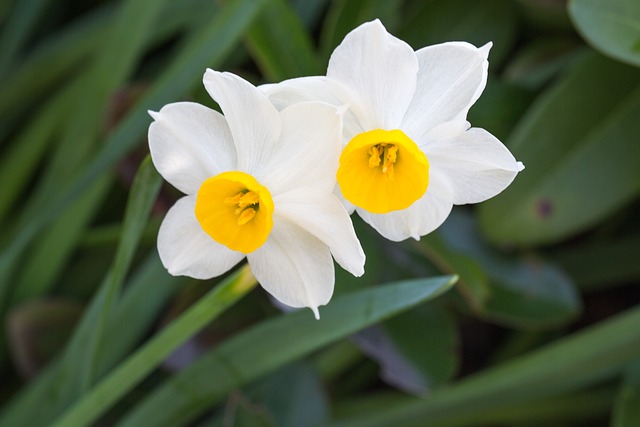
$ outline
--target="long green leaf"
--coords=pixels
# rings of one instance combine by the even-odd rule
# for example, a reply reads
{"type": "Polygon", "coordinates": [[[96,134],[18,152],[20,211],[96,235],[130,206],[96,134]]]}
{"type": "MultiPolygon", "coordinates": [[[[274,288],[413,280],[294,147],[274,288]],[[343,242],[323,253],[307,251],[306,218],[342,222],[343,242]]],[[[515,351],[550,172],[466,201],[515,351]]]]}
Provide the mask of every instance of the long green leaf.
{"type": "Polygon", "coordinates": [[[217,286],[135,353],[127,359],[79,400],[71,409],[60,417],[53,425],[59,427],[84,426],[90,424],[113,404],[123,397],[132,388],[155,368],[180,345],[190,338],[248,292],[256,285],[256,281],[246,265],[217,286]]]}
{"type": "MultiPolygon", "coordinates": [[[[434,298],[451,288],[457,278],[449,276],[400,282],[348,294],[337,298],[321,311],[321,319],[317,322],[306,310],[286,315],[261,323],[247,331],[230,339],[202,357],[157,390],[135,408],[119,425],[126,426],[152,425],[157,427],[180,425],[194,418],[233,390],[323,346],[427,300],[434,298]]],[[[101,396],[96,395],[92,401],[87,402],[87,407],[98,403],[101,396]]]]}
{"type": "Polygon", "coordinates": [[[63,385],[56,385],[59,389],[58,400],[52,400],[53,405],[49,408],[42,406],[36,415],[40,417],[47,414],[49,409],[55,413],[79,395],[94,382],[100,355],[100,349],[103,343],[105,325],[113,310],[114,302],[118,296],[146,223],[150,211],[162,181],[152,164],[149,157],[143,163],[134,182],[126,212],[122,236],[112,267],[78,327],[64,354],[62,364],[58,371],[58,375],[67,375],[63,385]]]}
{"type": "Polygon", "coordinates": [[[118,246],[115,259],[103,286],[106,290],[104,299],[99,317],[95,319],[95,326],[91,341],[85,350],[82,358],[78,357],[81,389],[86,389],[94,382],[97,368],[97,362],[103,346],[103,330],[108,319],[112,317],[114,302],[119,296],[125,278],[148,219],[148,217],[161,185],[162,179],[153,166],[149,155],[141,165],[133,183],[127,205],[122,233],[118,246]]]}
{"type": "Polygon", "coordinates": [[[313,48],[310,35],[307,31],[291,6],[283,0],[273,0],[268,3],[260,17],[247,33],[247,43],[250,53],[256,60],[264,76],[271,81],[278,81],[290,78],[311,75],[324,74],[325,67],[321,66],[313,48]],[[278,21],[278,25],[272,25],[278,21]]]}
{"type": "Polygon", "coordinates": [[[341,427],[402,425],[406,426],[423,425],[423,420],[437,423],[455,419],[463,408],[466,416],[511,405],[523,404],[544,398],[551,398],[618,374],[628,362],[640,357],[640,329],[636,327],[640,321],[640,308],[636,308],[563,339],[544,348],[467,378],[445,389],[436,391],[426,399],[407,399],[404,404],[389,408],[384,408],[332,424],[341,427]]]}
{"type": "Polygon", "coordinates": [[[612,427],[632,427],[640,425],[640,360],[635,360],[626,370],[624,380],[617,395],[612,418],[612,427]]]}
{"type": "Polygon", "coordinates": [[[617,63],[595,54],[588,54],[576,62],[565,78],[538,99],[520,122],[508,142],[516,157],[527,167],[504,192],[480,206],[481,225],[486,235],[496,242],[527,245],[557,242],[596,224],[640,195],[640,146],[636,138],[640,131],[640,70],[617,63]]]}
{"type": "Polygon", "coordinates": [[[209,25],[192,37],[154,87],[145,97],[108,137],[104,147],[89,165],[47,205],[46,211],[40,211],[37,216],[25,221],[18,234],[3,251],[0,255],[0,310],[2,306],[11,282],[10,278],[23,252],[44,227],[63,213],[64,209],[106,171],[134,147],[149,125],[147,110],[158,109],[164,104],[175,100],[198,80],[206,67],[220,62],[231,50],[263,5],[266,0],[238,0],[226,5],[209,25]]]}
{"type": "MultiPolygon", "coordinates": [[[[106,326],[105,342],[111,343],[100,354],[97,373],[102,376],[131,351],[156,320],[158,311],[184,279],[168,275],[154,249],[152,253],[127,284],[125,293],[118,303],[112,318],[106,326]]],[[[55,361],[35,380],[17,394],[11,402],[3,407],[0,416],[0,426],[28,425],[33,426],[48,425],[57,407],[63,406],[63,389],[68,377],[77,374],[72,363],[63,358],[55,361]],[[32,411],[37,406],[39,411],[32,411]]],[[[68,352],[74,356],[81,355],[93,331],[82,325],[75,333],[76,337],[68,352]]],[[[97,303],[87,309],[88,316],[98,317],[100,307],[97,303]]]]}
{"type": "Polygon", "coordinates": [[[13,2],[13,9],[8,21],[7,25],[2,32],[0,39],[0,78],[4,78],[8,71],[11,67],[16,55],[27,41],[31,31],[46,8],[51,0],[34,0],[27,2],[13,2]]]}

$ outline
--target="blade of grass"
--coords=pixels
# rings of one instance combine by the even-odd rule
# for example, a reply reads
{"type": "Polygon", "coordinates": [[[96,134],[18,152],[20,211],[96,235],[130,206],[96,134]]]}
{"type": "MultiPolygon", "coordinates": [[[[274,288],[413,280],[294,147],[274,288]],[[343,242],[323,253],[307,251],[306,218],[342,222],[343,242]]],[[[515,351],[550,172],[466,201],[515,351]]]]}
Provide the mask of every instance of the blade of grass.
{"type": "MultiPolygon", "coordinates": [[[[0,91],[3,95],[0,99],[0,140],[24,114],[33,109],[34,104],[40,102],[47,93],[66,81],[69,76],[83,71],[87,63],[100,53],[108,33],[109,25],[115,14],[115,3],[107,3],[79,18],[58,33],[54,33],[41,44],[35,47],[33,52],[16,66],[14,70],[0,82],[0,91]]],[[[152,28],[147,45],[155,45],[201,18],[203,13],[208,14],[211,8],[210,0],[184,0],[180,2],[170,2],[162,8],[159,22],[163,23],[152,28]]]]}
{"type": "MultiPolygon", "coordinates": [[[[49,200],[69,182],[74,174],[86,161],[97,144],[110,96],[132,72],[144,50],[146,40],[164,1],[142,0],[128,0],[120,6],[109,29],[106,40],[95,61],[80,78],[82,96],[75,98],[61,140],[22,216],[18,224],[19,229],[33,217],[41,215],[49,200]]],[[[28,297],[42,293],[51,287],[59,272],[70,257],[79,237],[97,210],[108,190],[108,182],[92,185],[90,190],[83,195],[81,203],[73,203],[55,223],[40,233],[40,238],[31,249],[33,256],[26,258],[21,273],[13,282],[20,287],[22,295],[28,297]]],[[[101,177],[101,182],[109,179],[101,177]]]]}
{"type": "Polygon", "coordinates": [[[66,413],[61,416],[53,425],[59,427],[85,426],[90,424],[106,410],[153,370],[179,346],[194,335],[256,286],[256,281],[246,264],[245,266],[218,285],[135,353],[117,367],[92,389],[74,406],[66,413]]]}
{"type": "MultiPolygon", "coordinates": [[[[221,344],[178,374],[140,403],[118,425],[122,427],[140,426],[145,424],[157,427],[182,425],[196,417],[232,391],[263,375],[328,344],[416,305],[436,297],[450,289],[458,278],[454,276],[397,282],[341,296],[322,309],[320,321],[316,321],[306,310],[288,314],[261,323],[221,344]]],[[[105,386],[91,394],[82,402],[63,420],[76,422],[58,425],[73,426],[93,420],[85,414],[92,414],[108,395],[109,387],[105,386]]]]}
{"type": "MultiPolygon", "coordinates": [[[[95,379],[106,322],[113,313],[113,309],[136,249],[162,181],[152,164],[149,157],[142,164],[134,181],[126,211],[122,235],[112,266],[87,312],[76,329],[73,337],[65,351],[60,373],[68,369],[64,383],[59,388],[59,399],[54,407],[59,411],[91,385],[95,379]]],[[[46,414],[46,409],[41,406],[37,417],[46,414]]],[[[28,424],[37,424],[33,419],[28,424]]]]}
{"type": "Polygon", "coordinates": [[[162,181],[161,177],[156,171],[148,155],[140,166],[133,183],[126,209],[122,233],[111,269],[103,285],[106,290],[101,312],[96,322],[92,339],[84,353],[79,366],[81,373],[80,383],[82,390],[86,390],[94,381],[96,376],[97,361],[103,345],[103,333],[106,323],[113,311],[114,302],[119,296],[126,274],[129,270],[132,260],[148,219],[149,214],[159,191],[162,181]]]}
{"type": "MultiPolygon", "coordinates": [[[[118,301],[113,317],[107,325],[107,331],[104,342],[111,342],[100,355],[98,374],[103,375],[134,348],[156,319],[158,311],[184,279],[168,275],[161,263],[155,250],[138,270],[128,283],[122,299],[118,301]]],[[[66,360],[57,358],[37,379],[24,389],[8,404],[3,407],[0,416],[0,426],[44,426],[49,424],[56,408],[61,406],[63,385],[69,376],[73,375],[74,367],[66,360]],[[39,411],[32,411],[35,406],[39,411]]],[[[82,325],[68,353],[81,353],[93,331],[82,325]]],[[[100,306],[94,304],[87,309],[88,316],[97,317],[100,306]]]]}
{"type": "Polygon", "coordinates": [[[35,169],[52,139],[55,129],[62,120],[69,107],[71,99],[75,95],[72,83],[60,93],[38,113],[27,129],[15,139],[13,144],[7,150],[0,161],[0,182],[6,183],[0,193],[0,225],[4,221],[19,195],[24,191],[29,179],[34,175],[35,169]]]}
{"type": "Polygon", "coordinates": [[[7,25],[4,29],[0,38],[0,78],[4,77],[11,67],[16,55],[27,41],[29,36],[39,17],[45,10],[50,0],[33,0],[28,2],[22,1],[17,1],[13,2],[13,9],[8,19],[7,25]]]}
{"type": "Polygon", "coordinates": [[[0,254],[0,311],[4,305],[8,288],[12,282],[10,278],[23,252],[44,227],[63,213],[65,208],[107,170],[132,149],[149,124],[147,110],[160,108],[163,104],[174,100],[191,87],[200,77],[206,67],[220,62],[228,54],[250,24],[266,0],[239,0],[227,4],[209,25],[191,37],[179,56],[175,59],[156,84],[109,136],[103,148],[72,182],[63,188],[48,205],[46,211],[42,212],[25,222],[19,233],[0,254]]]}
{"type": "Polygon", "coordinates": [[[249,28],[246,39],[246,43],[251,54],[258,64],[264,76],[271,81],[278,81],[290,78],[311,75],[324,74],[324,69],[314,51],[311,37],[295,12],[289,4],[283,0],[273,0],[267,4],[256,23],[249,28]],[[278,25],[272,25],[278,21],[278,25]]]}
{"type": "Polygon", "coordinates": [[[548,398],[581,388],[589,384],[618,374],[628,362],[640,356],[640,329],[636,327],[640,321],[640,306],[576,333],[536,351],[464,379],[449,387],[435,392],[426,399],[407,399],[406,404],[370,411],[363,415],[342,420],[331,425],[340,427],[401,425],[406,426],[421,425],[419,421],[427,419],[434,423],[443,422],[457,418],[462,407],[468,416],[485,411],[497,410],[508,405],[522,404],[544,398],[548,398]]]}

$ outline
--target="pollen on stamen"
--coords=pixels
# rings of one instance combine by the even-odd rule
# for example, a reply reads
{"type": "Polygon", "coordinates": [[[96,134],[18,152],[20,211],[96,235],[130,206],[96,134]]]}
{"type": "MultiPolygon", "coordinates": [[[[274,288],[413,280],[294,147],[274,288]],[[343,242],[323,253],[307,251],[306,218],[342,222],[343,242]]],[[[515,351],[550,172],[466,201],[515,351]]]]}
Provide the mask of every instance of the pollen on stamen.
{"type": "Polygon", "coordinates": [[[372,168],[378,167],[381,161],[381,153],[379,145],[372,146],[368,153],[370,155],[369,160],[369,167],[372,168]]]}
{"type": "Polygon", "coordinates": [[[253,219],[256,215],[256,210],[253,208],[247,208],[242,211],[239,216],[237,221],[238,225],[243,225],[247,223],[253,219]]]}

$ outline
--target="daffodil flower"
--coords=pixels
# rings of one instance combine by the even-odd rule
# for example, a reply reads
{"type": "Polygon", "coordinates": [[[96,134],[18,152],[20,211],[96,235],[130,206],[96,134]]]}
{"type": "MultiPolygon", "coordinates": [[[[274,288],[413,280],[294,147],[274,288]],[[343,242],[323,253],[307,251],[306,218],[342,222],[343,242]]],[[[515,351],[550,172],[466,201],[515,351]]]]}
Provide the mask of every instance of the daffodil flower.
{"type": "Polygon", "coordinates": [[[328,67],[327,75],[294,79],[260,88],[278,108],[309,100],[320,100],[337,105],[348,105],[349,111],[344,115],[343,148],[337,173],[338,190],[351,213],[355,209],[362,218],[388,239],[398,241],[411,237],[418,239],[441,225],[455,205],[481,202],[498,194],[508,186],[523,167],[497,138],[481,128],[471,128],[466,119],[468,111],[478,98],[486,85],[490,44],[477,48],[465,42],[451,42],[426,47],[414,52],[408,44],[388,33],[380,21],[376,20],[354,29],[333,52],[328,67]]]}
{"type": "Polygon", "coordinates": [[[221,275],[246,257],[253,273],[262,286],[280,302],[293,307],[310,307],[318,318],[318,307],[330,301],[335,280],[332,255],[341,266],[356,276],[362,276],[365,257],[346,210],[333,192],[341,145],[341,112],[331,105],[319,103],[300,103],[278,111],[258,89],[238,76],[206,70],[203,83],[211,96],[220,106],[225,116],[200,104],[184,102],[166,105],[158,112],[149,112],[154,120],[149,129],[149,145],[154,165],[166,180],[185,194],[168,212],[159,230],[158,249],[162,262],[171,274],[206,279],[221,275]]]}

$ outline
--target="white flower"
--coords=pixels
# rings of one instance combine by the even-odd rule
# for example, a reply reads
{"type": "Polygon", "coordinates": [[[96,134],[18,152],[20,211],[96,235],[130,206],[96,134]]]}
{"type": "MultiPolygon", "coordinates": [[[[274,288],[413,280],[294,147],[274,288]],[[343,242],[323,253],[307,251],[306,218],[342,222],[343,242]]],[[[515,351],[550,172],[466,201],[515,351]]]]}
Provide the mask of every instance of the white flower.
{"type": "Polygon", "coordinates": [[[356,276],[362,275],[365,258],[347,212],[333,192],[341,145],[341,113],[331,105],[319,103],[300,103],[278,111],[259,90],[238,76],[207,70],[203,84],[226,116],[199,104],[185,102],[166,105],[158,113],[150,112],[154,120],[149,129],[149,144],[153,162],[163,177],[186,195],[170,209],[159,230],[158,247],[161,260],[171,274],[205,279],[221,275],[246,257],[254,275],[263,287],[282,303],[294,307],[310,307],[318,318],[318,307],[330,301],[335,280],[332,255],[341,266],[356,276]]]}
{"type": "Polygon", "coordinates": [[[362,218],[388,239],[399,241],[411,237],[417,239],[435,229],[444,222],[454,204],[478,203],[494,196],[506,188],[523,167],[500,141],[483,129],[471,128],[466,118],[469,109],[479,97],[486,84],[490,44],[477,48],[464,42],[452,42],[426,47],[414,52],[409,45],[388,33],[379,20],[364,24],[349,33],[332,54],[326,76],[292,79],[276,85],[266,85],[260,88],[279,109],[301,101],[320,100],[337,105],[348,105],[349,111],[344,117],[343,140],[345,144],[337,174],[339,190],[350,213],[355,209],[362,218]]]}

